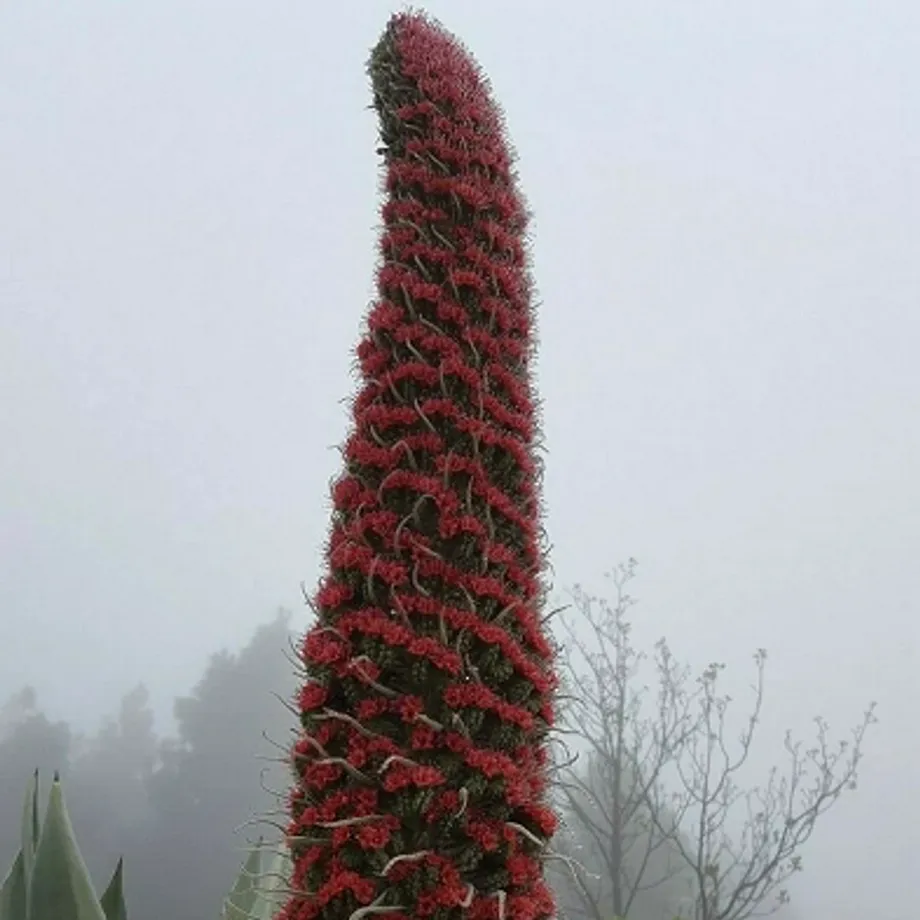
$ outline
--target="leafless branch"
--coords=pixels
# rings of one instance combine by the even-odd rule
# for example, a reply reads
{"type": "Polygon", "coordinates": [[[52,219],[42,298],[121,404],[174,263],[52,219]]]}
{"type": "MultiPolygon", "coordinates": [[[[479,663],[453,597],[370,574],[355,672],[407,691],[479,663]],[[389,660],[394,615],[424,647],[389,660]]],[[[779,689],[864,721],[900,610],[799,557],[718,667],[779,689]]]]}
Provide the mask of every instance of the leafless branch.
{"type": "Polygon", "coordinates": [[[557,764],[556,795],[569,832],[569,846],[599,872],[594,884],[581,884],[571,916],[580,920],[609,920],[611,915],[625,917],[643,893],[678,880],[688,886],[693,920],[743,920],[771,914],[789,899],[786,882],[802,868],[801,851],[819,819],[845,791],[855,787],[865,733],[875,719],[875,704],[870,705],[848,741],[831,742],[827,722],[816,718],[816,738],[808,748],[787,734],[784,745],[785,764],[773,767],[760,787],[743,784],[763,706],[766,650],[754,653],[755,675],[750,706],[737,738],[732,739],[730,697],[721,690],[719,680],[725,665],[713,662],[697,677],[676,661],[663,638],[656,645],[652,662],[657,678],[654,692],[640,682],[640,668],[646,657],[632,647],[627,614],[634,601],[626,591],[637,564],[632,558],[609,574],[616,593],[611,604],[576,587],[570,594],[575,618],[559,618],[565,635],[565,654],[560,656],[566,694],[560,717],[586,755],[580,763],[571,758],[557,764]]]}

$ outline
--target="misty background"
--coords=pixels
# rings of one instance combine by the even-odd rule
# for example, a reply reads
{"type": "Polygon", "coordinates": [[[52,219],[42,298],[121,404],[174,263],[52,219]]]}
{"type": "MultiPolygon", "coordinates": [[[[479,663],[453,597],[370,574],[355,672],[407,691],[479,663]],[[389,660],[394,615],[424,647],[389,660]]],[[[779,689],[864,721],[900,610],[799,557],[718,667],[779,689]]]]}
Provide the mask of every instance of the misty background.
{"type": "MultiPolygon", "coordinates": [[[[797,918],[906,918],[914,908],[920,821],[917,787],[920,564],[920,373],[917,369],[920,219],[920,7],[907,1],[655,2],[442,2],[426,6],[467,43],[490,76],[520,156],[521,185],[533,210],[534,272],[540,295],[538,375],[548,449],[545,500],[558,594],[576,581],[603,591],[603,572],[630,554],[641,561],[634,641],[647,647],[664,634],[677,654],[699,666],[722,660],[743,694],[754,648],[770,650],[758,766],[773,764],[786,727],[804,735],[818,713],[843,735],[874,698],[881,723],[869,734],[859,787],[820,822],[793,890],[797,918]]],[[[307,625],[299,585],[316,583],[328,521],[328,488],[347,427],[353,350],[373,291],[379,180],[375,120],[363,64],[394,6],[374,0],[331,5],[197,1],[0,0],[0,705],[12,698],[6,723],[42,729],[43,769],[73,756],[68,798],[81,842],[106,808],[104,769],[117,748],[138,753],[120,776],[144,778],[151,756],[165,765],[156,795],[125,783],[119,811],[134,828],[88,844],[95,872],[110,872],[109,852],[187,838],[181,803],[241,764],[231,789],[258,788],[261,727],[282,736],[291,720],[269,691],[288,692],[283,638],[307,625]],[[242,657],[263,624],[272,654],[225,677],[253,718],[234,720],[218,688],[202,710],[187,704],[220,648],[242,657]],[[141,681],[150,691],[128,699],[125,732],[106,726],[141,681]],[[270,625],[279,605],[294,611],[287,626],[270,625]]],[[[0,751],[0,811],[14,815],[35,756],[23,738],[0,751]]],[[[227,835],[250,811],[237,796],[238,815],[219,828],[230,854],[201,887],[204,906],[238,858],[227,835]]]]}

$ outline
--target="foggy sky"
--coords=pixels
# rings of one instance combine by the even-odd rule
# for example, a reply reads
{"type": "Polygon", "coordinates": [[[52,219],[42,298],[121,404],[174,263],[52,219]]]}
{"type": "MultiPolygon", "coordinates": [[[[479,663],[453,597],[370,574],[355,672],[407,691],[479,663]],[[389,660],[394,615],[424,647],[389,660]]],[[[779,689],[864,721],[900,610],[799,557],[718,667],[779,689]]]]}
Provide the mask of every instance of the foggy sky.
{"type": "MultiPolygon", "coordinates": [[[[754,648],[770,650],[762,759],[768,767],[785,726],[804,733],[818,712],[844,733],[874,698],[882,721],[869,736],[860,790],[826,818],[806,853],[806,873],[796,890],[801,917],[906,917],[913,906],[920,843],[917,602],[920,588],[920,380],[917,367],[920,219],[920,6],[908,1],[661,2],[441,0],[428,8],[464,39],[490,75],[520,156],[522,187],[534,212],[534,272],[541,300],[539,377],[547,447],[546,506],[557,584],[604,589],[603,571],[631,554],[640,560],[635,629],[640,645],[666,634],[678,656],[700,665],[722,659],[743,692],[754,648]]],[[[394,6],[376,0],[331,4],[197,0],[1,0],[0,30],[0,697],[31,681],[52,714],[90,728],[136,680],[147,680],[162,721],[217,647],[239,645],[281,603],[306,622],[298,583],[315,584],[328,522],[328,486],[347,427],[353,350],[374,285],[379,173],[365,59],[394,6]]]]}

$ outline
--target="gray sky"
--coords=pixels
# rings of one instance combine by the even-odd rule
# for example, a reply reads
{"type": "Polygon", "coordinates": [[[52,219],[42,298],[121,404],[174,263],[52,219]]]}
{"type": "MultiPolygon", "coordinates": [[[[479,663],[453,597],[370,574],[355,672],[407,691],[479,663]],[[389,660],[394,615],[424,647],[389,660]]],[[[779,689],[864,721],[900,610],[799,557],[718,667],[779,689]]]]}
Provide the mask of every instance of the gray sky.
{"type": "MultiPolygon", "coordinates": [[[[914,909],[920,812],[916,796],[920,510],[920,371],[913,366],[920,329],[920,118],[920,5],[909,1],[661,2],[442,2],[428,7],[467,42],[491,76],[521,158],[522,185],[534,211],[535,273],[542,298],[540,376],[548,451],[546,499],[558,583],[603,588],[602,571],[631,554],[639,558],[637,640],[667,635],[680,658],[726,661],[742,687],[754,647],[770,649],[763,765],[787,725],[805,732],[817,712],[843,733],[871,698],[881,704],[858,794],[829,815],[813,840],[799,902],[803,917],[900,919],[914,909]]],[[[103,713],[137,679],[148,681],[160,712],[199,675],[208,652],[240,642],[281,603],[303,614],[298,585],[318,578],[337,445],[346,432],[352,348],[373,289],[378,169],[364,60],[393,7],[377,0],[331,4],[197,0],[0,0],[0,697],[30,680],[54,714],[82,723],[103,713]]]]}

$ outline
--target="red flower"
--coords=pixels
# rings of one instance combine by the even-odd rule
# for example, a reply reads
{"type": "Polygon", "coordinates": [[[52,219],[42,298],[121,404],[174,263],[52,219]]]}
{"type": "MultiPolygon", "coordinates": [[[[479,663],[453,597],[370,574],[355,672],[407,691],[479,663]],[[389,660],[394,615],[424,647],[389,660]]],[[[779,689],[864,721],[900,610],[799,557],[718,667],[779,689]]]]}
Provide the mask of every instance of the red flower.
{"type": "Polygon", "coordinates": [[[420,766],[412,769],[411,774],[412,783],[421,788],[425,788],[437,786],[443,784],[445,780],[443,773],[435,767],[431,766],[420,766]]]}
{"type": "Polygon", "coordinates": [[[356,714],[359,720],[366,721],[373,719],[383,714],[389,708],[387,700],[383,698],[378,697],[376,698],[368,698],[358,701],[356,714]]]}
{"type": "Polygon", "coordinates": [[[357,834],[358,843],[365,849],[372,850],[377,850],[381,849],[387,845],[393,833],[387,825],[380,823],[375,824],[365,825],[361,827],[357,834]]]}
{"type": "Polygon", "coordinates": [[[486,852],[493,852],[498,849],[500,841],[500,836],[496,829],[484,820],[472,820],[467,823],[467,832],[472,839],[486,852]]]}
{"type": "Polygon", "coordinates": [[[310,763],[306,767],[303,773],[304,782],[308,788],[312,788],[316,790],[321,790],[340,779],[343,772],[341,766],[334,764],[328,764],[310,763]]]}
{"type": "Polygon", "coordinates": [[[413,750],[430,750],[435,747],[436,739],[436,732],[430,727],[426,725],[419,725],[413,729],[410,740],[410,745],[413,750]]]}
{"type": "Polygon", "coordinates": [[[363,788],[353,789],[349,791],[350,807],[356,815],[363,815],[372,814],[377,811],[378,803],[378,791],[375,789],[364,787],[363,788]]]}
{"type": "Polygon", "coordinates": [[[396,706],[396,710],[405,722],[414,722],[417,718],[424,710],[424,702],[420,697],[414,696],[403,696],[398,702],[396,706]]]}
{"type": "Polygon", "coordinates": [[[328,691],[326,687],[316,682],[309,682],[303,686],[299,696],[299,705],[303,711],[310,711],[322,708],[328,697],[328,691]]]}
{"type": "Polygon", "coordinates": [[[347,658],[348,650],[347,643],[337,636],[324,629],[314,629],[308,635],[304,644],[304,656],[307,661],[317,664],[329,664],[342,661],[347,658]]]}
{"type": "Polygon", "coordinates": [[[506,862],[506,867],[509,873],[511,881],[514,886],[523,886],[532,880],[539,872],[534,860],[522,854],[516,854],[509,857],[506,862]]]}
{"type": "Polygon", "coordinates": [[[365,765],[368,759],[368,746],[367,739],[356,733],[349,739],[348,746],[347,759],[350,764],[359,769],[365,765]]]}

